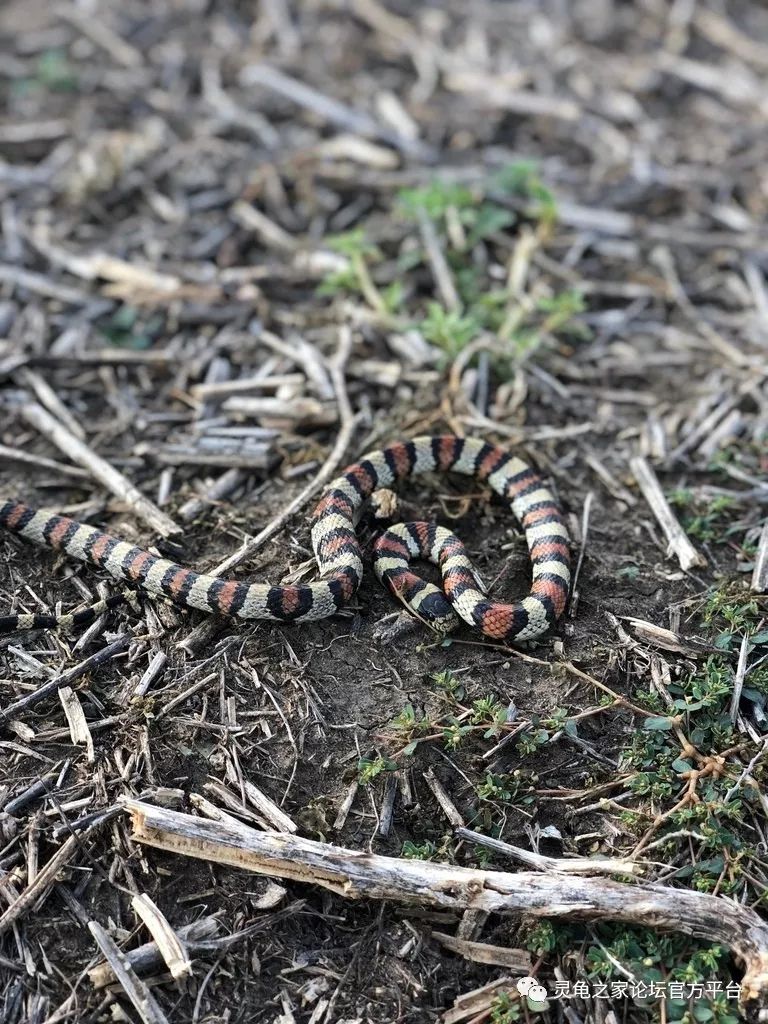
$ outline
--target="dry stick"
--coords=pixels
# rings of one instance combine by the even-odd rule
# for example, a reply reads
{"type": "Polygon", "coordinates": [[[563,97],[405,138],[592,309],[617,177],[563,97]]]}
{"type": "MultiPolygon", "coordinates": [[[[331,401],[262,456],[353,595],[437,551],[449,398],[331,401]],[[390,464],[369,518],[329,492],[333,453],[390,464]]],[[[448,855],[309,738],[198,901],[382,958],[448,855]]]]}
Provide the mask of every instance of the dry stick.
{"type": "Polygon", "coordinates": [[[434,280],[444,305],[451,311],[457,311],[461,310],[461,304],[449,267],[442,249],[433,223],[424,210],[419,207],[419,228],[424,244],[434,280]]]}
{"type": "Polygon", "coordinates": [[[144,1024],[168,1024],[168,1020],[146,984],[137,976],[128,958],[98,922],[90,920],[88,927],[102,954],[108,962],[113,973],[144,1024]]]}
{"type": "Polygon", "coordinates": [[[594,496],[594,492],[590,490],[587,494],[584,502],[581,525],[581,540],[580,549],[571,585],[571,606],[570,613],[574,615],[574,610],[578,603],[579,594],[577,585],[586,552],[591,512],[594,496]]]}
{"type": "Polygon", "coordinates": [[[20,712],[24,711],[57,692],[61,688],[66,686],[74,680],[84,675],[127,649],[132,638],[126,634],[120,636],[109,645],[60,675],[50,680],[34,691],[19,699],[0,711],[0,725],[5,724],[20,712]]]}
{"type": "Polygon", "coordinates": [[[228,470],[211,483],[201,489],[197,495],[187,500],[178,510],[178,515],[185,523],[193,520],[207,508],[228,495],[245,479],[246,475],[241,469],[236,468],[228,470]]]}
{"type": "Polygon", "coordinates": [[[412,156],[428,160],[432,154],[431,149],[422,142],[405,137],[381,124],[366,113],[354,109],[265,63],[246,66],[240,74],[240,84],[246,86],[260,86],[268,89],[324,119],[360,135],[378,138],[412,156]]]}
{"type": "MultiPolygon", "coordinates": [[[[49,297],[68,305],[86,306],[94,301],[94,297],[87,292],[56,283],[44,275],[13,266],[3,265],[0,269],[0,283],[6,283],[23,288],[39,295],[49,297]]],[[[65,135],[70,128],[66,127],[60,134],[65,135]]],[[[0,144],[3,139],[4,132],[0,130],[0,144]]],[[[69,122],[59,122],[67,127],[69,122]]],[[[109,303],[107,307],[111,307],[113,303],[109,303]]]]}
{"type": "Polygon", "coordinates": [[[644,458],[638,456],[630,459],[630,466],[637,482],[647,502],[664,532],[668,542],[668,551],[675,554],[683,570],[687,571],[696,566],[706,566],[706,560],[694,548],[665,498],[657,478],[650,466],[644,458]]]}
{"type": "Polygon", "coordinates": [[[486,943],[470,940],[438,931],[431,931],[431,938],[437,941],[445,948],[473,962],[490,964],[505,967],[513,971],[517,974],[526,975],[530,973],[531,967],[531,954],[527,950],[493,945],[486,943]]]}
{"type": "MultiPolygon", "coordinates": [[[[175,933],[185,944],[193,953],[200,943],[215,936],[221,927],[221,920],[213,915],[175,929],[175,933]]],[[[134,971],[145,972],[157,967],[163,962],[160,949],[156,942],[152,941],[124,953],[134,971]]],[[[88,972],[89,979],[94,988],[101,988],[114,982],[114,975],[108,962],[92,967],[88,972]]]]}
{"type": "Polygon", "coordinates": [[[15,376],[21,384],[33,391],[39,402],[73,434],[80,440],[84,441],[86,436],[84,430],[80,424],[69,411],[49,384],[37,372],[25,367],[19,370],[15,376]]]}
{"type": "Polygon", "coordinates": [[[464,820],[452,801],[442,784],[437,778],[434,771],[430,766],[424,774],[424,780],[432,791],[438,803],[446,817],[455,828],[459,828],[464,827],[464,820]]]}
{"type": "Polygon", "coordinates": [[[726,898],[654,885],[627,885],[607,879],[583,878],[553,873],[487,871],[430,862],[373,855],[284,834],[258,832],[246,826],[212,822],[126,798],[122,803],[131,814],[134,840],[167,851],[309,884],[317,884],[339,895],[355,899],[370,898],[437,907],[458,912],[473,909],[494,913],[585,920],[609,920],[679,931],[728,946],[744,962],[745,972],[741,988],[741,1003],[768,1002],[768,925],[754,912],[726,898]]]}
{"type": "Polygon", "coordinates": [[[72,433],[37,403],[27,403],[20,408],[21,416],[75,462],[82,466],[108,490],[131,507],[139,518],[164,538],[180,533],[180,527],[141,493],[131,482],[72,433]]]}
{"type": "Polygon", "coordinates": [[[79,479],[88,478],[89,474],[85,470],[62,463],[3,445],[0,445],[0,460],[13,461],[34,466],[52,471],[79,479]]]}
{"type": "Polygon", "coordinates": [[[60,869],[72,859],[78,847],[79,839],[71,835],[39,872],[32,883],[20,894],[0,917],[0,935],[4,934],[12,925],[36,904],[44,890],[53,882],[60,869]]]}
{"type": "Polygon", "coordinates": [[[317,490],[329,480],[336,471],[345,454],[357,426],[363,419],[362,413],[352,414],[343,380],[343,366],[351,346],[351,334],[348,341],[346,334],[342,333],[338,352],[330,367],[338,404],[341,426],[332,450],[318,472],[309,483],[269,524],[211,572],[215,576],[222,575],[251,557],[276,533],[280,530],[295,512],[304,506],[317,490]]]}
{"type": "Polygon", "coordinates": [[[187,949],[181,937],[173,928],[151,898],[145,892],[132,896],[132,907],[149,931],[173,979],[177,980],[191,973],[192,967],[187,949]]]}
{"type": "Polygon", "coordinates": [[[455,834],[458,838],[484,846],[530,867],[549,872],[557,872],[571,874],[617,874],[636,875],[642,868],[633,860],[613,858],[554,858],[523,849],[463,827],[455,828],[455,834]]]}
{"type": "Polygon", "coordinates": [[[76,745],[83,744],[86,748],[86,759],[91,764],[95,758],[93,741],[83,709],[77,694],[68,686],[59,687],[58,693],[68,724],[72,743],[76,745]]]}
{"type": "Polygon", "coordinates": [[[768,592],[768,521],[766,521],[761,532],[751,583],[751,589],[757,593],[764,593],[768,592]]]}
{"type": "Polygon", "coordinates": [[[226,766],[226,774],[228,781],[234,785],[240,785],[244,802],[248,801],[265,820],[271,825],[273,829],[280,832],[293,833],[297,832],[297,826],[290,817],[265,794],[252,783],[245,778],[239,779],[233,762],[228,760],[226,766]]]}
{"type": "Polygon", "coordinates": [[[742,637],[736,670],[734,676],[731,701],[729,709],[729,716],[732,722],[735,723],[738,715],[740,701],[747,672],[747,658],[749,650],[749,638],[745,633],[742,637]]]}
{"type": "Polygon", "coordinates": [[[85,35],[90,41],[103,50],[112,58],[114,62],[126,68],[140,68],[144,62],[144,57],[140,49],[135,48],[106,25],[103,20],[89,17],[85,10],[80,11],[75,6],[65,7],[56,8],[58,16],[69,22],[85,35]]]}

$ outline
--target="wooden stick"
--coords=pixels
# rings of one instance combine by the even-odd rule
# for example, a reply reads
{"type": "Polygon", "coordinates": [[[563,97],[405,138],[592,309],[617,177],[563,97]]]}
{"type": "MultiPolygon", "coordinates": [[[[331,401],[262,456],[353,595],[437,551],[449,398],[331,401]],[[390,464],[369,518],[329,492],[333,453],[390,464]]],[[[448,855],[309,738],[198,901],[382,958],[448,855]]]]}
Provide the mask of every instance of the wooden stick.
{"type": "MultiPolygon", "coordinates": [[[[216,935],[221,927],[221,921],[213,915],[175,929],[175,933],[185,944],[188,949],[193,952],[198,944],[216,935]]],[[[134,971],[144,973],[161,965],[163,961],[160,948],[156,942],[151,941],[125,953],[134,971]]],[[[88,970],[88,977],[94,988],[102,988],[114,981],[114,975],[109,963],[102,963],[88,970]]]]}
{"type": "Polygon", "coordinates": [[[764,593],[768,592],[768,521],[766,521],[761,532],[758,547],[751,583],[751,589],[757,593],[764,593]]]}
{"type": "Polygon", "coordinates": [[[121,473],[108,463],[37,403],[27,403],[20,408],[21,416],[75,462],[89,471],[91,475],[112,493],[131,507],[137,516],[141,519],[154,531],[165,538],[181,532],[180,527],[147,498],[121,473]]]}
{"type": "Polygon", "coordinates": [[[152,936],[156,945],[174,981],[189,974],[192,968],[187,949],[181,937],[173,928],[151,898],[144,892],[132,897],[132,906],[137,915],[143,922],[152,936]]]}
{"type": "Polygon", "coordinates": [[[239,777],[232,761],[227,760],[226,773],[228,781],[234,785],[242,788],[243,795],[259,813],[276,831],[294,834],[297,830],[297,826],[289,816],[272,800],[251,782],[244,778],[239,777]]]}
{"type": "Polygon", "coordinates": [[[544,918],[619,921],[680,932],[727,945],[743,962],[745,970],[741,988],[742,1004],[768,1004],[768,926],[755,912],[723,897],[654,885],[627,885],[607,879],[584,878],[554,873],[486,871],[437,863],[379,856],[279,833],[258,832],[244,825],[212,822],[124,797],[123,804],[131,814],[134,840],[163,850],[323,887],[347,898],[391,900],[461,912],[467,909],[544,918]]]}
{"type": "Polygon", "coordinates": [[[324,463],[306,487],[258,534],[246,542],[242,547],[213,570],[212,575],[222,575],[251,557],[276,533],[280,530],[292,515],[306,503],[319,488],[329,481],[338,468],[352,439],[356,428],[363,418],[363,413],[352,414],[344,387],[339,391],[339,381],[343,381],[343,368],[348,352],[346,336],[343,332],[340,340],[338,353],[332,365],[336,386],[338,407],[341,425],[333,447],[324,463]]]}
{"type": "Polygon", "coordinates": [[[86,759],[91,764],[95,758],[93,741],[83,709],[77,694],[68,686],[61,686],[57,692],[68,723],[72,743],[76,745],[83,744],[86,748],[86,759]]]}
{"type": "Polygon", "coordinates": [[[81,441],[85,441],[85,432],[80,424],[69,411],[53,389],[38,373],[24,366],[17,372],[16,376],[21,384],[31,389],[34,393],[39,403],[44,407],[57,419],[75,436],[81,441]]]}
{"type": "Polygon", "coordinates": [[[445,948],[473,962],[491,964],[508,968],[518,974],[525,975],[529,973],[531,968],[531,956],[529,952],[523,949],[504,947],[476,941],[464,939],[439,931],[432,931],[431,937],[438,942],[445,948]]]}
{"type": "Polygon", "coordinates": [[[90,921],[88,927],[94,939],[116,978],[144,1024],[168,1024],[168,1019],[161,1009],[148,987],[135,973],[128,958],[99,923],[95,921],[90,921]]]}
{"type": "Polygon", "coordinates": [[[78,848],[79,840],[77,836],[70,836],[38,873],[33,881],[10,905],[0,918],[0,935],[6,932],[10,927],[33,907],[41,897],[42,893],[52,884],[61,868],[71,860],[78,848]]]}
{"type": "Polygon", "coordinates": [[[130,635],[125,634],[120,636],[109,645],[87,658],[82,662],[45,683],[36,690],[17,700],[0,711],[0,726],[5,724],[20,712],[24,711],[57,692],[61,688],[67,685],[75,679],[84,675],[110,659],[114,656],[127,650],[131,639],[130,635]]]}
{"type": "Polygon", "coordinates": [[[694,548],[665,498],[655,473],[645,459],[639,456],[630,459],[630,466],[642,493],[665,534],[668,542],[668,553],[674,553],[682,569],[687,571],[696,566],[703,566],[707,564],[703,556],[694,548]]]}
{"type": "Polygon", "coordinates": [[[49,470],[78,479],[87,479],[89,475],[85,470],[63,463],[4,445],[0,445],[0,460],[13,461],[49,470]]]}
{"type": "Polygon", "coordinates": [[[484,846],[530,867],[544,871],[577,874],[615,874],[636,875],[642,871],[642,867],[634,861],[628,859],[610,858],[554,858],[520,848],[505,842],[460,826],[455,831],[456,837],[484,846]]]}

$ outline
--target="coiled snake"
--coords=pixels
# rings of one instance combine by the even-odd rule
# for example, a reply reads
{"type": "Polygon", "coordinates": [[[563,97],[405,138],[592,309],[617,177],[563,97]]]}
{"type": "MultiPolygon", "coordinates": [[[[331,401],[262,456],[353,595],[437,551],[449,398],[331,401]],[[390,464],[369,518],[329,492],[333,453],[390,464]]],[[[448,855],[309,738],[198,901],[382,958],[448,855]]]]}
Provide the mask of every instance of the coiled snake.
{"type": "MultiPolygon", "coordinates": [[[[363,570],[362,551],[355,532],[354,516],[375,489],[388,486],[407,477],[434,471],[464,473],[486,483],[510,504],[526,535],[532,569],[532,583],[528,596],[513,605],[492,601],[485,595],[461,541],[448,530],[423,522],[400,524],[385,532],[375,544],[375,572],[413,612],[442,631],[453,627],[459,617],[494,640],[530,639],[547,631],[561,615],[567,602],[571,575],[568,532],[560,508],[538,474],[519,458],[496,446],[471,438],[437,436],[396,443],[368,454],[347,469],[328,486],[312,515],[312,543],[322,579],[306,585],[273,586],[225,580],[190,570],[72,519],[36,510],[14,500],[0,506],[0,526],[36,544],[49,547],[107,570],[113,576],[187,607],[249,620],[264,619],[279,621],[316,620],[331,616],[350,601],[360,584],[363,570]],[[417,556],[435,562],[441,569],[443,591],[413,574],[408,563],[417,556]]],[[[124,598],[118,594],[85,610],[62,616],[23,614],[0,617],[0,631],[85,625],[124,598]]]]}

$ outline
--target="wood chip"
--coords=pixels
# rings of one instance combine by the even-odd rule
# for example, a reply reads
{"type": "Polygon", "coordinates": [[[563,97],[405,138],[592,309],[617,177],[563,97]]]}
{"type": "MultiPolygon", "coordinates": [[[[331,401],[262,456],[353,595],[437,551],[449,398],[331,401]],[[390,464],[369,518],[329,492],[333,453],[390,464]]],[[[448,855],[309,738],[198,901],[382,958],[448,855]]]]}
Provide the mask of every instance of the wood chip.
{"type": "Polygon", "coordinates": [[[85,468],[108,490],[131,507],[138,517],[163,537],[169,537],[181,533],[180,527],[140,492],[126,477],[93,451],[88,445],[81,441],[37,403],[28,403],[21,408],[21,414],[25,420],[37,429],[49,440],[74,461],[85,468]]]}
{"type": "Polygon", "coordinates": [[[87,760],[92,763],[94,759],[94,748],[92,736],[79,699],[75,692],[68,686],[64,686],[58,689],[58,693],[69,727],[72,743],[85,745],[87,753],[87,760]]]}
{"type": "Polygon", "coordinates": [[[249,803],[269,822],[276,831],[292,834],[297,832],[298,827],[286,813],[272,800],[252,783],[244,778],[239,777],[231,761],[228,761],[226,770],[227,778],[231,783],[240,787],[249,803]]]}
{"type": "Polygon", "coordinates": [[[146,984],[136,974],[129,960],[102,926],[98,922],[91,920],[87,926],[102,954],[106,959],[113,974],[144,1024],[169,1024],[168,1020],[146,984]]]}
{"type": "Polygon", "coordinates": [[[753,591],[760,594],[768,592],[768,519],[764,524],[760,534],[753,572],[750,586],[753,591]]]}
{"type": "Polygon", "coordinates": [[[666,499],[656,476],[649,464],[644,458],[638,456],[630,459],[630,467],[643,495],[662,529],[668,542],[667,554],[675,554],[682,569],[688,571],[693,568],[706,565],[706,560],[692,545],[666,499]]]}
{"type": "Polygon", "coordinates": [[[437,778],[431,766],[424,774],[424,779],[434,795],[449,822],[456,828],[464,827],[465,823],[462,816],[448,795],[442,784],[437,778]]]}
{"type": "Polygon", "coordinates": [[[134,910],[148,929],[172,977],[177,980],[191,973],[192,967],[186,947],[180,935],[175,931],[156,905],[145,892],[132,897],[131,904],[134,910]]]}
{"type": "Polygon", "coordinates": [[[445,948],[471,961],[505,967],[521,974],[527,974],[531,967],[531,956],[529,952],[523,949],[508,948],[475,941],[471,941],[455,937],[443,932],[432,931],[431,936],[445,948]]]}

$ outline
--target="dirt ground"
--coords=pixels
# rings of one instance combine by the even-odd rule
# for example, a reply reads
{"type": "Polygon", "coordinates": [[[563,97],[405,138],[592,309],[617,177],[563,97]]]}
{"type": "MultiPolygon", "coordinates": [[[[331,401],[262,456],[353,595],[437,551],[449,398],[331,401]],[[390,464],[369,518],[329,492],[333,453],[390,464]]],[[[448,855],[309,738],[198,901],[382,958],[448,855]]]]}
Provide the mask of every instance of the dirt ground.
{"type": "MultiPolygon", "coordinates": [[[[274,800],[302,836],[358,851],[513,871],[510,858],[456,835],[434,779],[468,829],[554,857],[637,856],[648,880],[723,896],[759,910],[766,890],[759,754],[764,740],[765,548],[768,314],[767,9],[757,2],[459,2],[136,0],[60,4],[9,0],[0,7],[0,445],[0,494],[88,522],[196,568],[211,570],[272,524],[274,530],[230,576],[250,580],[311,579],[308,514],[331,472],[390,440],[446,432],[483,437],[519,451],[548,476],[568,516],[578,570],[569,611],[552,635],[509,649],[462,629],[446,641],[403,619],[369,567],[352,606],[331,620],[293,625],[220,622],[140,596],[83,630],[0,637],[0,1017],[1,1021],[369,1022],[738,1020],[736,1002],[581,997],[537,1007],[496,990],[470,1014],[452,1010],[456,998],[511,974],[503,953],[523,948],[541,982],[618,977],[740,978],[727,944],[707,963],[705,942],[609,922],[547,924],[501,915],[473,919],[392,899],[351,901],[323,889],[159,851],[132,841],[124,795],[192,814],[217,808],[256,828],[268,827],[246,784],[274,800]],[[156,1002],[139,1009],[119,984],[97,987],[88,971],[103,960],[90,921],[127,952],[150,940],[131,898],[146,892],[175,930],[210,918],[210,935],[189,945],[193,973],[175,983],[160,960],[141,973],[156,1002]],[[136,486],[178,528],[164,537],[76,455],[73,436],[136,486]],[[694,546],[695,561],[673,553],[639,482],[642,457],[694,546]],[[123,650],[70,680],[74,694],[15,704],[124,637],[123,650]],[[458,935],[493,946],[490,963],[448,951],[434,933],[458,935]],[[726,767],[694,787],[679,758],[721,756],[726,767]],[[672,757],[671,694],[690,744],[672,757]],[[40,874],[69,841],[58,872],[40,874]]],[[[529,571],[525,542],[509,510],[479,485],[454,477],[417,479],[403,489],[396,518],[441,520],[457,530],[493,594],[522,597],[529,571]]],[[[120,588],[95,569],[30,546],[0,530],[0,609],[68,612],[120,588]]],[[[366,510],[358,527],[367,551],[381,524],[366,510]]]]}

